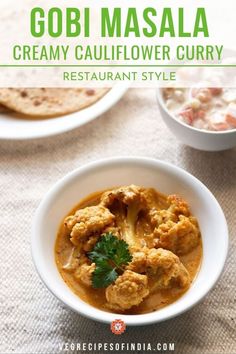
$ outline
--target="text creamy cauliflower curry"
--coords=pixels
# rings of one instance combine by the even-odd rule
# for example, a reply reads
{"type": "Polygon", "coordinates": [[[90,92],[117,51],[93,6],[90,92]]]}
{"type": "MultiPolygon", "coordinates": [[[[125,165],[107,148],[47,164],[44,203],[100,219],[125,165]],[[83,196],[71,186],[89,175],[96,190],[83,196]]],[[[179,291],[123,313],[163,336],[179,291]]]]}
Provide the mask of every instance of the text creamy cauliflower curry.
{"type": "Polygon", "coordinates": [[[175,195],[165,196],[153,189],[131,185],[92,194],[85,199],[66,217],[61,226],[58,235],[55,249],[57,266],[64,280],[68,285],[81,299],[102,310],[118,313],[135,314],[148,313],[159,309],[177,300],[190,286],[199,269],[202,256],[202,246],[200,232],[196,218],[192,216],[188,205],[183,199],[175,195]]]}

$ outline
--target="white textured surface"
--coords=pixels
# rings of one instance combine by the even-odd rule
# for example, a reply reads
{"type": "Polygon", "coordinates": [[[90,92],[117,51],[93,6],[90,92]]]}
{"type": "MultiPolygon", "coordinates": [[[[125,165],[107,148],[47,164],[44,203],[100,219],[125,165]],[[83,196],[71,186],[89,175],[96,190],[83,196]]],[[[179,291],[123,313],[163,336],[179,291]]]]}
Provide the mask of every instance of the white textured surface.
{"type": "Polygon", "coordinates": [[[59,346],[62,342],[158,342],[175,342],[175,353],[202,353],[211,354],[222,353],[231,354],[236,353],[235,321],[236,291],[235,281],[236,257],[236,149],[219,153],[207,153],[194,150],[184,146],[167,130],[159,115],[156,103],[154,90],[130,90],[116,106],[97,120],[75,131],[49,139],[29,142],[0,142],[0,216],[1,238],[0,257],[1,261],[0,274],[1,281],[0,296],[0,353],[60,353],[59,346]],[[69,311],[51,295],[38,278],[31,260],[30,247],[30,233],[32,217],[37,206],[47,190],[60,178],[73,169],[85,163],[100,158],[119,155],[135,155],[148,156],[168,161],[186,169],[206,184],[216,197],[223,208],[229,225],[231,243],[228,261],[223,276],[215,288],[201,304],[177,318],[160,324],[142,328],[130,328],[121,336],[115,336],[111,333],[108,325],[99,324],[83,318],[69,311]]]}

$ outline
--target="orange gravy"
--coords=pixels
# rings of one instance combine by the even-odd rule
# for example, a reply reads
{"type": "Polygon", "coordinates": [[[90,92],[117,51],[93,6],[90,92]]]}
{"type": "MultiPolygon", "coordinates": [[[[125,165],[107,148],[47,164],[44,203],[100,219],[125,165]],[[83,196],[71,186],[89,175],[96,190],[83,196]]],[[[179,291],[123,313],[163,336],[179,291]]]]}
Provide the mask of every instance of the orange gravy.
{"type": "MultiPolygon", "coordinates": [[[[104,311],[111,312],[106,305],[105,289],[94,289],[83,285],[76,280],[73,274],[63,269],[63,266],[67,261],[73,247],[73,244],[71,243],[69,234],[62,221],[57,237],[55,247],[55,258],[58,269],[63,279],[70,289],[84,301],[97,308],[104,311]]],[[[150,294],[139,306],[135,306],[130,309],[122,313],[134,315],[148,313],[158,310],[174,302],[184,294],[188,290],[175,287],[156,291],[150,294]]],[[[188,271],[190,276],[191,283],[193,282],[200,268],[203,252],[201,240],[197,247],[196,247],[189,253],[179,257],[181,261],[188,271]]],[[[68,215],[74,214],[76,210],[90,206],[97,205],[100,201],[100,196],[104,191],[90,195],[81,201],[68,215]]],[[[155,205],[160,208],[163,208],[163,195],[160,194],[160,205],[155,205]]]]}

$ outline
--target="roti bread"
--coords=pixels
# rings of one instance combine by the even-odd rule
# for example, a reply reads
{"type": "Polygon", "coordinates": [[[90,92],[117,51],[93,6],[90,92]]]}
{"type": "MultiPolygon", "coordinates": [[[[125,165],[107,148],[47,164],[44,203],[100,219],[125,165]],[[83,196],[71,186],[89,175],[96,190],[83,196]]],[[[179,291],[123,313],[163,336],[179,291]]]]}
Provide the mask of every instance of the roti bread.
{"type": "Polygon", "coordinates": [[[11,111],[10,109],[5,106],[1,104],[0,105],[0,114],[3,113],[7,113],[11,111]]]}
{"type": "Polygon", "coordinates": [[[23,89],[13,88],[2,88],[0,91],[0,110],[2,105],[16,112],[31,116],[46,117],[58,116],[67,114],[78,111],[93,104],[105,95],[110,90],[107,88],[96,88],[92,89],[88,88],[27,88],[23,89]]]}

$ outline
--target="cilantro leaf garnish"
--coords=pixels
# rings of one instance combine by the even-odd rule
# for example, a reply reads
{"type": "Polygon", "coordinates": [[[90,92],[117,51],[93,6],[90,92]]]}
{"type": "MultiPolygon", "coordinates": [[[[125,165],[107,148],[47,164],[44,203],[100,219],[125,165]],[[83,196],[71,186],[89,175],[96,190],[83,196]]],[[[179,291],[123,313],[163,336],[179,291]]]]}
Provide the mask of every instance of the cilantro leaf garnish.
{"type": "Polygon", "coordinates": [[[115,281],[119,274],[118,272],[123,272],[124,270],[123,266],[127,265],[132,259],[131,255],[128,248],[128,244],[123,240],[120,240],[115,236],[111,233],[108,233],[103,235],[92,251],[88,255],[89,259],[96,264],[96,268],[92,275],[92,284],[94,288],[102,288],[106,287],[115,281]]]}
{"type": "Polygon", "coordinates": [[[92,279],[92,284],[93,288],[105,288],[113,282],[115,281],[118,276],[118,275],[115,269],[105,260],[97,260],[95,271],[93,272],[92,279]]]}

